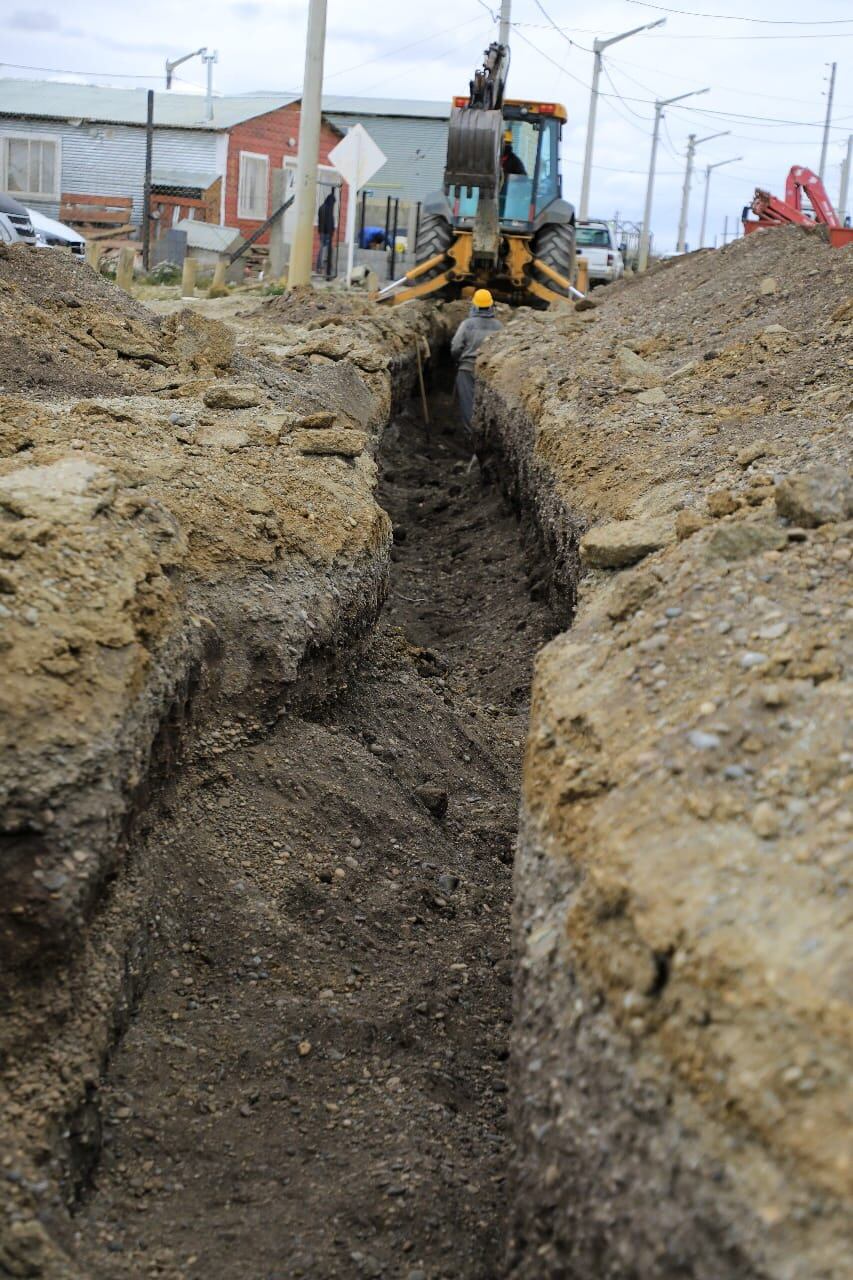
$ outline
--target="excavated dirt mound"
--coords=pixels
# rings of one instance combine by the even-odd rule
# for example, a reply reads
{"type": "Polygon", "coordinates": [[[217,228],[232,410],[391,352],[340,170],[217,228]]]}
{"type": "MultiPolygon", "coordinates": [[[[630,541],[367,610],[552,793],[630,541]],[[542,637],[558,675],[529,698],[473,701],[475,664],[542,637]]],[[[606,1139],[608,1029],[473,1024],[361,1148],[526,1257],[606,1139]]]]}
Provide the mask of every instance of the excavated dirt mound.
{"type": "Polygon", "coordinates": [[[580,605],[573,630],[547,647],[538,661],[525,777],[516,905],[519,956],[513,1090],[518,1155],[512,1274],[519,1277],[595,1276],[840,1279],[847,1267],[850,1192],[848,1151],[851,1052],[849,871],[849,639],[851,359],[853,252],[830,250],[819,235],[794,231],[757,234],[720,252],[698,254],[596,295],[597,310],[559,316],[519,317],[484,352],[478,423],[479,449],[495,454],[519,502],[529,509],[554,562],[551,593],[561,617],[571,616],[580,572],[580,605]]]}
{"type": "Polygon", "coordinates": [[[147,310],[71,256],[20,246],[0,246],[0,392],[25,391],[30,395],[51,396],[101,394],[125,394],[137,389],[150,388],[163,381],[164,356],[156,339],[157,323],[147,310]]]}

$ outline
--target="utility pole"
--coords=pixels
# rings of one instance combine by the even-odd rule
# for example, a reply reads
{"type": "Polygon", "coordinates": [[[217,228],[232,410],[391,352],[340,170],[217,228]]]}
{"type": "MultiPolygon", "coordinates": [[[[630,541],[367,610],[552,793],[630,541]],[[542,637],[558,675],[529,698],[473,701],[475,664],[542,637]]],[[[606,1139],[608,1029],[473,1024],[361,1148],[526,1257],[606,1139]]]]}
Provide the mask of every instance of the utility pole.
{"type": "Polygon", "coordinates": [[[650,225],[654,185],[656,161],[660,130],[660,124],[664,110],[668,106],[692,96],[696,96],[711,91],[707,88],[699,91],[693,91],[665,100],[656,100],[649,170],[639,250],[638,270],[642,272],[647,269],[649,253],[650,225]]]}
{"type": "Polygon", "coordinates": [[[509,46],[511,0],[502,0],[500,11],[499,38],[499,43],[504,46],[509,46]]]}
{"type": "Polygon", "coordinates": [[[327,0],[310,0],[309,5],[305,66],[301,106],[295,194],[294,230],[288,276],[290,286],[310,284],[311,275],[314,226],[316,210],[316,186],[321,124],[323,67],[326,25],[327,0]]]}
{"type": "Polygon", "coordinates": [[[703,143],[722,136],[727,136],[731,131],[725,131],[699,139],[693,134],[689,135],[688,140],[686,165],[678,232],[677,247],[677,252],[682,253],[686,252],[686,240],[689,202],[693,170],[693,165],[696,148],[703,143]]]}
{"type": "Polygon", "coordinates": [[[842,167],[838,214],[839,221],[843,227],[848,211],[848,197],[851,169],[853,162],[853,134],[849,134],[847,142],[847,151],[842,167]]]}
{"type": "MultiPolygon", "coordinates": [[[[709,198],[710,176],[713,170],[724,165],[737,162],[744,157],[736,157],[727,160],[707,165],[705,171],[705,187],[703,207],[699,241],[699,248],[703,248],[704,244],[709,198]]],[[[716,236],[715,238],[715,248],[716,246],[716,236]]]]}
{"type": "Polygon", "coordinates": [[[166,60],[165,65],[165,71],[166,75],[165,86],[166,90],[170,90],[172,86],[173,73],[176,68],[192,58],[198,56],[204,57],[207,53],[207,49],[204,47],[182,56],[174,60],[166,60]]]}
{"type": "Polygon", "coordinates": [[[823,134],[819,172],[819,177],[823,182],[825,171],[828,145],[831,122],[837,63],[833,62],[831,66],[831,70],[827,102],[827,108],[823,134]]]}
{"type": "Polygon", "coordinates": [[[218,52],[214,50],[212,53],[205,50],[201,55],[203,61],[206,65],[207,76],[206,97],[206,118],[209,122],[213,120],[213,64],[218,61],[218,52]]]}
{"type": "Polygon", "coordinates": [[[602,68],[602,53],[608,47],[638,33],[665,24],[666,18],[640,26],[606,40],[594,39],[593,45],[594,61],[583,170],[580,196],[578,218],[583,221],[588,219],[593,149],[599,91],[599,81],[602,68]]]}

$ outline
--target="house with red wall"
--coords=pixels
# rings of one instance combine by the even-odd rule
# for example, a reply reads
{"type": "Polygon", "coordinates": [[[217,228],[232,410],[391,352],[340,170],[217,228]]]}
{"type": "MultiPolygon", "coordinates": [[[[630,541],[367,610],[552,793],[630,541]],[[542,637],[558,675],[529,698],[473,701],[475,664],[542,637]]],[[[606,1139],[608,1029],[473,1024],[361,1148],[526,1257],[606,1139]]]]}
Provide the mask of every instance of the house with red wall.
{"type": "MultiPolygon", "coordinates": [[[[229,129],[224,202],[224,224],[238,228],[242,235],[247,236],[257,229],[259,216],[267,217],[272,211],[272,171],[277,168],[286,170],[286,188],[290,188],[295,177],[300,119],[301,102],[295,101],[240,121],[229,129]]],[[[329,159],[329,153],[344,135],[324,118],[321,123],[318,175],[318,203],[333,186],[337,189],[340,180],[329,159]]],[[[337,218],[339,226],[345,225],[346,187],[341,190],[337,218]]]]}
{"type": "MultiPolygon", "coordinates": [[[[263,224],[272,210],[273,170],[283,169],[288,187],[295,181],[301,104],[298,98],[267,94],[215,97],[163,91],[154,93],[151,188],[155,236],[184,217],[232,226],[247,238],[263,224]]],[[[142,226],[146,151],[147,90],[7,78],[0,80],[0,187],[52,217],[57,215],[63,194],[131,197],[133,224],[142,226]]],[[[322,118],[318,178],[318,204],[333,187],[338,197],[337,225],[345,226],[346,189],[329,163],[329,153],[345,132],[322,118]]],[[[285,240],[292,213],[285,215],[285,240]]]]}

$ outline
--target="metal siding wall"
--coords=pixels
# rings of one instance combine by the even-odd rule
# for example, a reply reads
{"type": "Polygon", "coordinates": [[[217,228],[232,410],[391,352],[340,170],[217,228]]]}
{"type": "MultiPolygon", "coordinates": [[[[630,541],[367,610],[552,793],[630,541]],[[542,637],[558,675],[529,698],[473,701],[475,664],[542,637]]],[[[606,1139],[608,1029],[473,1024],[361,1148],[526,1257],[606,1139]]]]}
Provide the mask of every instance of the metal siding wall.
{"type": "MultiPolygon", "coordinates": [[[[132,126],[86,123],[76,127],[63,122],[18,120],[0,116],[0,136],[11,133],[56,135],[61,138],[61,166],[60,191],[72,193],[131,196],[133,200],[133,219],[141,223],[145,156],[145,129],[132,126]]],[[[217,133],[204,131],[157,128],[155,120],[153,155],[153,169],[173,170],[183,168],[188,171],[217,173],[217,133]]],[[[41,199],[30,203],[49,216],[58,216],[59,200],[41,199]]]]}
{"type": "Polygon", "coordinates": [[[442,188],[446,156],[448,121],[433,119],[347,115],[326,112],[331,123],[344,130],[360,122],[389,160],[369,183],[369,189],[375,192],[377,197],[389,195],[417,201],[442,188]]]}

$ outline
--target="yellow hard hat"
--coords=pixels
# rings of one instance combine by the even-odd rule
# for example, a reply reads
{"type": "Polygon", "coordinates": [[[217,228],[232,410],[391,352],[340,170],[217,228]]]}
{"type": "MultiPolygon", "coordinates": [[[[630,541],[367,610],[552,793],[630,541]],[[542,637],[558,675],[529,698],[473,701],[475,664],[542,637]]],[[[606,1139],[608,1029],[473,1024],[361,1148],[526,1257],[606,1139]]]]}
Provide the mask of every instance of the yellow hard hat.
{"type": "Polygon", "coordinates": [[[472,301],[473,305],[479,309],[486,309],[493,306],[493,298],[491,293],[486,289],[478,289],[473,295],[472,301]]]}
{"type": "Polygon", "coordinates": [[[504,132],[503,139],[505,143],[512,143],[513,137],[512,130],[508,128],[504,132]]]}

